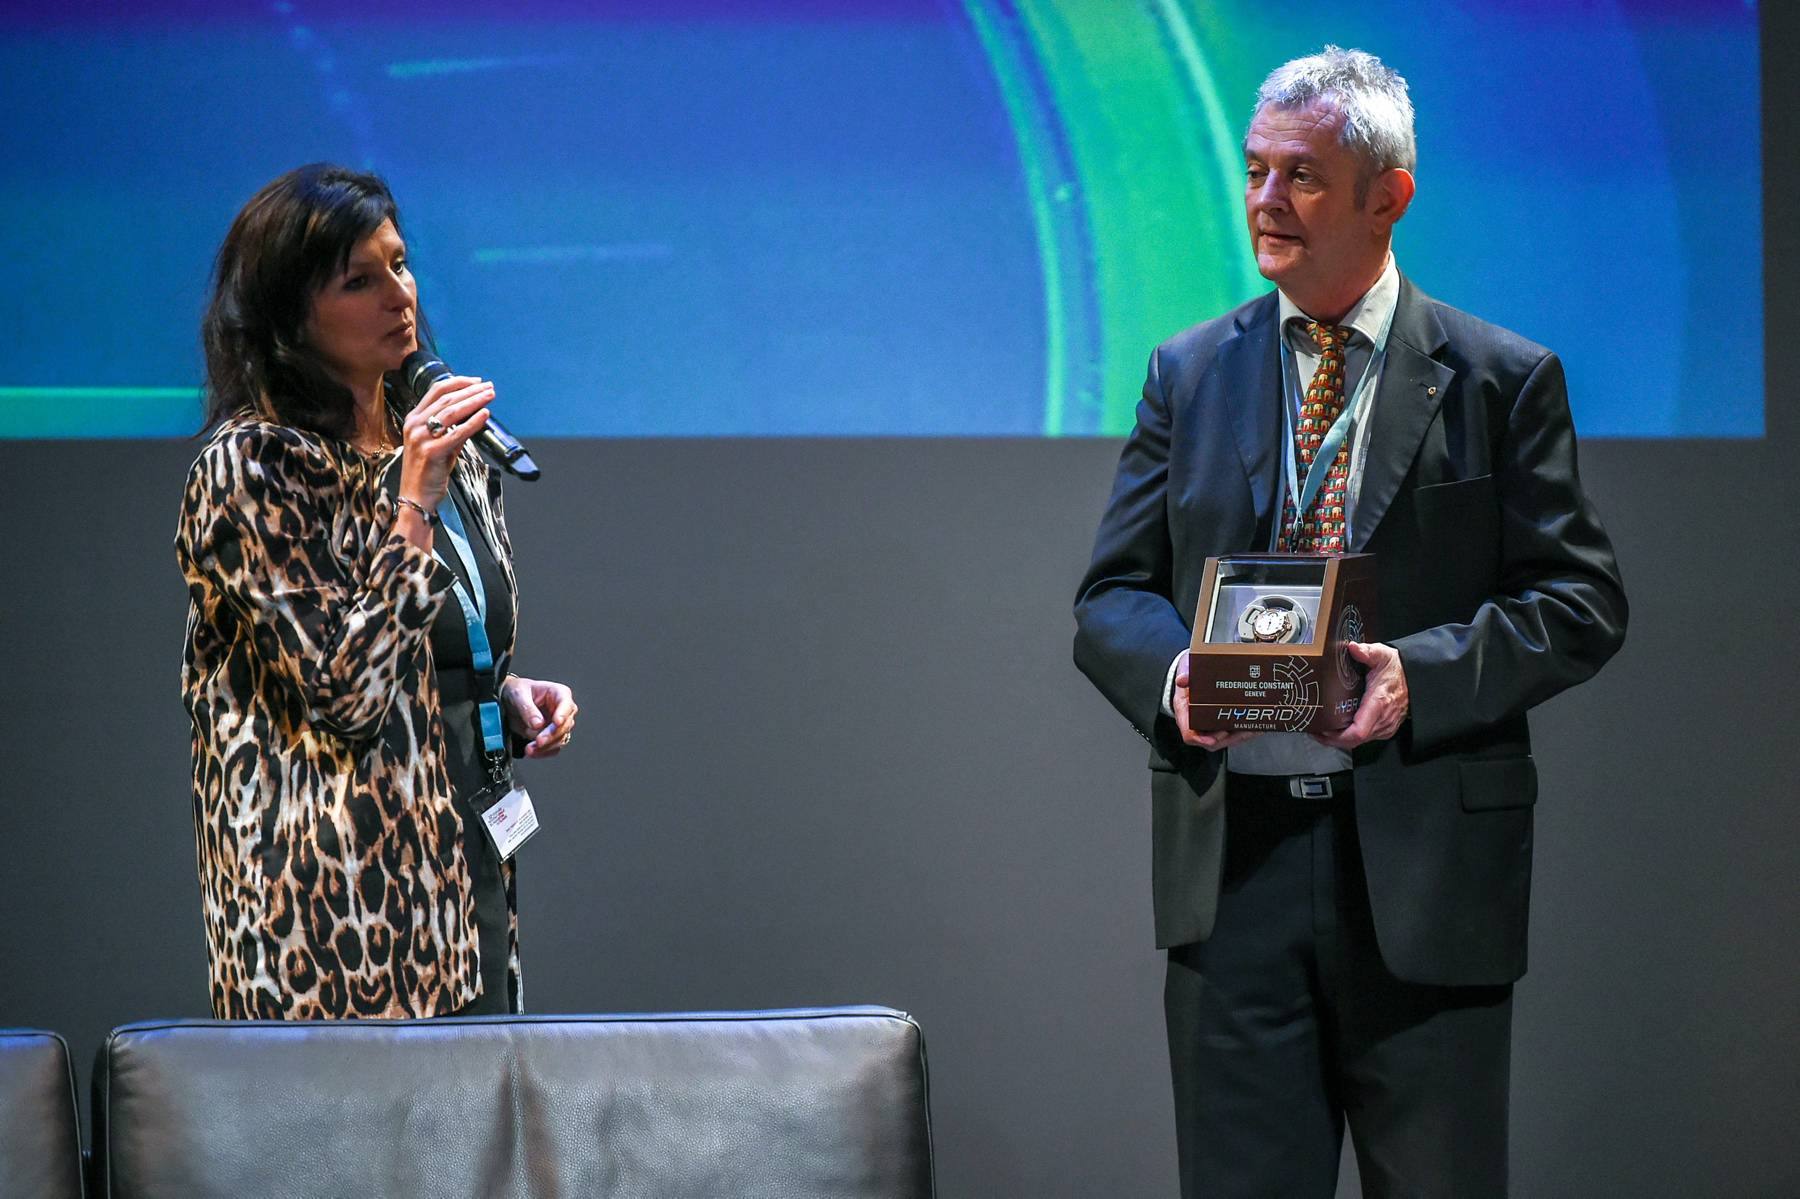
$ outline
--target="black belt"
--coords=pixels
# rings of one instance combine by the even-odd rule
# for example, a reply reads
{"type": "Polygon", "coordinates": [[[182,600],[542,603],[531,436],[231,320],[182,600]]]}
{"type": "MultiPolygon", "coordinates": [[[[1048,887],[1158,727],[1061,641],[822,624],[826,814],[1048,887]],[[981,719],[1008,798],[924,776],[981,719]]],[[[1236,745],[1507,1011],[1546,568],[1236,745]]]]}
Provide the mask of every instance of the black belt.
{"type": "Polygon", "coordinates": [[[1353,772],[1348,770],[1318,775],[1264,775],[1229,773],[1227,777],[1227,795],[1237,797],[1325,800],[1349,797],[1353,791],[1353,772]]]}

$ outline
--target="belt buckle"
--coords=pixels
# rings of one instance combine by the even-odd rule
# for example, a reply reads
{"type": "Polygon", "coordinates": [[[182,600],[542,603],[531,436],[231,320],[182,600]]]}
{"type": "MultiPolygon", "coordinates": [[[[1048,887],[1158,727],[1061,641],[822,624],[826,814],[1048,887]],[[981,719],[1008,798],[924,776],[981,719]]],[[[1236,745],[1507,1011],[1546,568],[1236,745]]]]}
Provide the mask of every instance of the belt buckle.
{"type": "Polygon", "coordinates": [[[1294,798],[1316,800],[1334,798],[1333,780],[1327,776],[1296,776],[1289,779],[1289,790],[1294,798]]]}

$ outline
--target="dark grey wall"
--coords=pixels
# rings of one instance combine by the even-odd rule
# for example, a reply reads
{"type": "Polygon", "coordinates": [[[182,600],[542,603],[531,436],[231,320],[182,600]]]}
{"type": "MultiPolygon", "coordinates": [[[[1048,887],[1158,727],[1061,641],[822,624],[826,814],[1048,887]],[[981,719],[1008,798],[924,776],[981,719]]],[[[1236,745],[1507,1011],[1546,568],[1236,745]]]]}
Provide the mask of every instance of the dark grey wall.
{"type": "MultiPolygon", "coordinates": [[[[659,1009],[879,1001],[916,1011],[928,1033],[946,1195],[1071,1196],[1171,1194],[1171,1126],[1160,1040],[1159,960],[1150,947],[1142,745],[1069,667],[1067,606],[1116,452],[1107,442],[694,442],[546,443],[545,483],[510,494],[525,593],[520,667],[571,680],[584,700],[583,735],[568,759],[530,771],[549,831],[522,858],[528,1001],[535,1010],[659,1009]]],[[[1791,653],[1773,653],[1753,623],[1723,619],[1799,590],[1783,454],[1771,444],[1698,445],[1590,445],[1587,478],[1615,533],[1635,604],[1630,646],[1596,682],[1549,705],[1536,722],[1543,775],[1532,972],[1520,990],[1516,1098],[1522,1195],[1793,1194],[1800,1162],[1792,1137],[1796,918],[1791,653]],[[1744,513],[1774,511],[1781,529],[1755,532],[1744,513]]],[[[186,727],[174,693],[185,600],[168,551],[175,492],[191,446],[114,443],[0,449],[8,538],[6,748],[0,1022],[62,1029],[85,1055],[109,1026],[131,1018],[203,1013],[206,1005],[186,780],[186,727]]]]}
{"type": "MultiPolygon", "coordinates": [[[[545,482],[508,493],[524,591],[520,669],[570,680],[584,701],[583,733],[569,757],[530,772],[548,831],[523,853],[521,895],[528,1004],[537,1011],[737,1007],[874,1000],[915,1011],[927,1031],[943,1192],[950,1196],[1153,1196],[1173,1193],[1172,1125],[1160,1029],[1160,960],[1150,947],[1147,804],[1140,743],[1068,665],[1069,606],[1118,447],[1107,441],[633,441],[544,443],[545,482]]],[[[1542,775],[1531,972],[1519,990],[1514,1089],[1516,1193],[1526,1196],[1789,1196],[1800,1193],[1796,928],[1800,928],[1793,622],[1776,620],[1800,588],[1800,517],[1789,494],[1800,449],[1793,382],[1772,368],[1769,439],[1741,444],[1597,443],[1585,448],[1586,479],[1615,536],[1634,605],[1629,646],[1597,681],[1546,706],[1534,721],[1542,775]]],[[[110,1025],[206,1010],[187,785],[187,731],[175,694],[185,600],[169,548],[180,478],[194,447],[175,443],[0,444],[5,682],[0,694],[0,1023],[61,1029],[85,1057],[110,1025]]],[[[1767,165],[1770,323],[1797,310],[1792,81],[1770,80],[1767,165]]],[[[1793,18],[1767,13],[1769,49],[1793,44],[1793,18]]]]}

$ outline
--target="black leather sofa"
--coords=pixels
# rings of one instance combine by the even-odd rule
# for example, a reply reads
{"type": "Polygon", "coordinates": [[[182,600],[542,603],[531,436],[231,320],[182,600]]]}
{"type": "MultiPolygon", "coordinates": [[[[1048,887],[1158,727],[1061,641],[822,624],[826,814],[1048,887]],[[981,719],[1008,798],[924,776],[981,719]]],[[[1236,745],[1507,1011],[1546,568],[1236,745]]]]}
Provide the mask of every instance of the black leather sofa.
{"type": "Polygon", "coordinates": [[[111,1199],[324,1199],[338,1196],[720,1199],[930,1199],[934,1185],[922,1034],[910,1016],[878,1007],[764,1012],[619,1016],[526,1016],[417,1021],[278,1022],[160,1021],[115,1029],[98,1056],[94,1080],[94,1190],[111,1199]]]}
{"type": "Polygon", "coordinates": [[[79,1119],[73,1073],[66,1043],[54,1032],[0,1029],[0,1199],[80,1199],[83,1193],[79,1119]]]}

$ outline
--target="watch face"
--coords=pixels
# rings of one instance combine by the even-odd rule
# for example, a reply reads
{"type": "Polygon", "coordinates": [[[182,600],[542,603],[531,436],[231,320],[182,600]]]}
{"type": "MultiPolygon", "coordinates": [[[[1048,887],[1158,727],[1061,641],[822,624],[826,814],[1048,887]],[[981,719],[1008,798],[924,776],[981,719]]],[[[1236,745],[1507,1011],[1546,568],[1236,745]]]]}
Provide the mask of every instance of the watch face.
{"type": "Polygon", "coordinates": [[[1290,616],[1285,612],[1277,609],[1263,608],[1253,615],[1251,621],[1252,632],[1258,640],[1271,641],[1280,639],[1287,631],[1290,625],[1290,616]]]}
{"type": "Polygon", "coordinates": [[[1264,644],[1277,643],[1295,643],[1304,639],[1308,619],[1297,602],[1288,596],[1276,594],[1264,594],[1256,598],[1244,607],[1238,618],[1237,629],[1239,641],[1264,644]]]}

